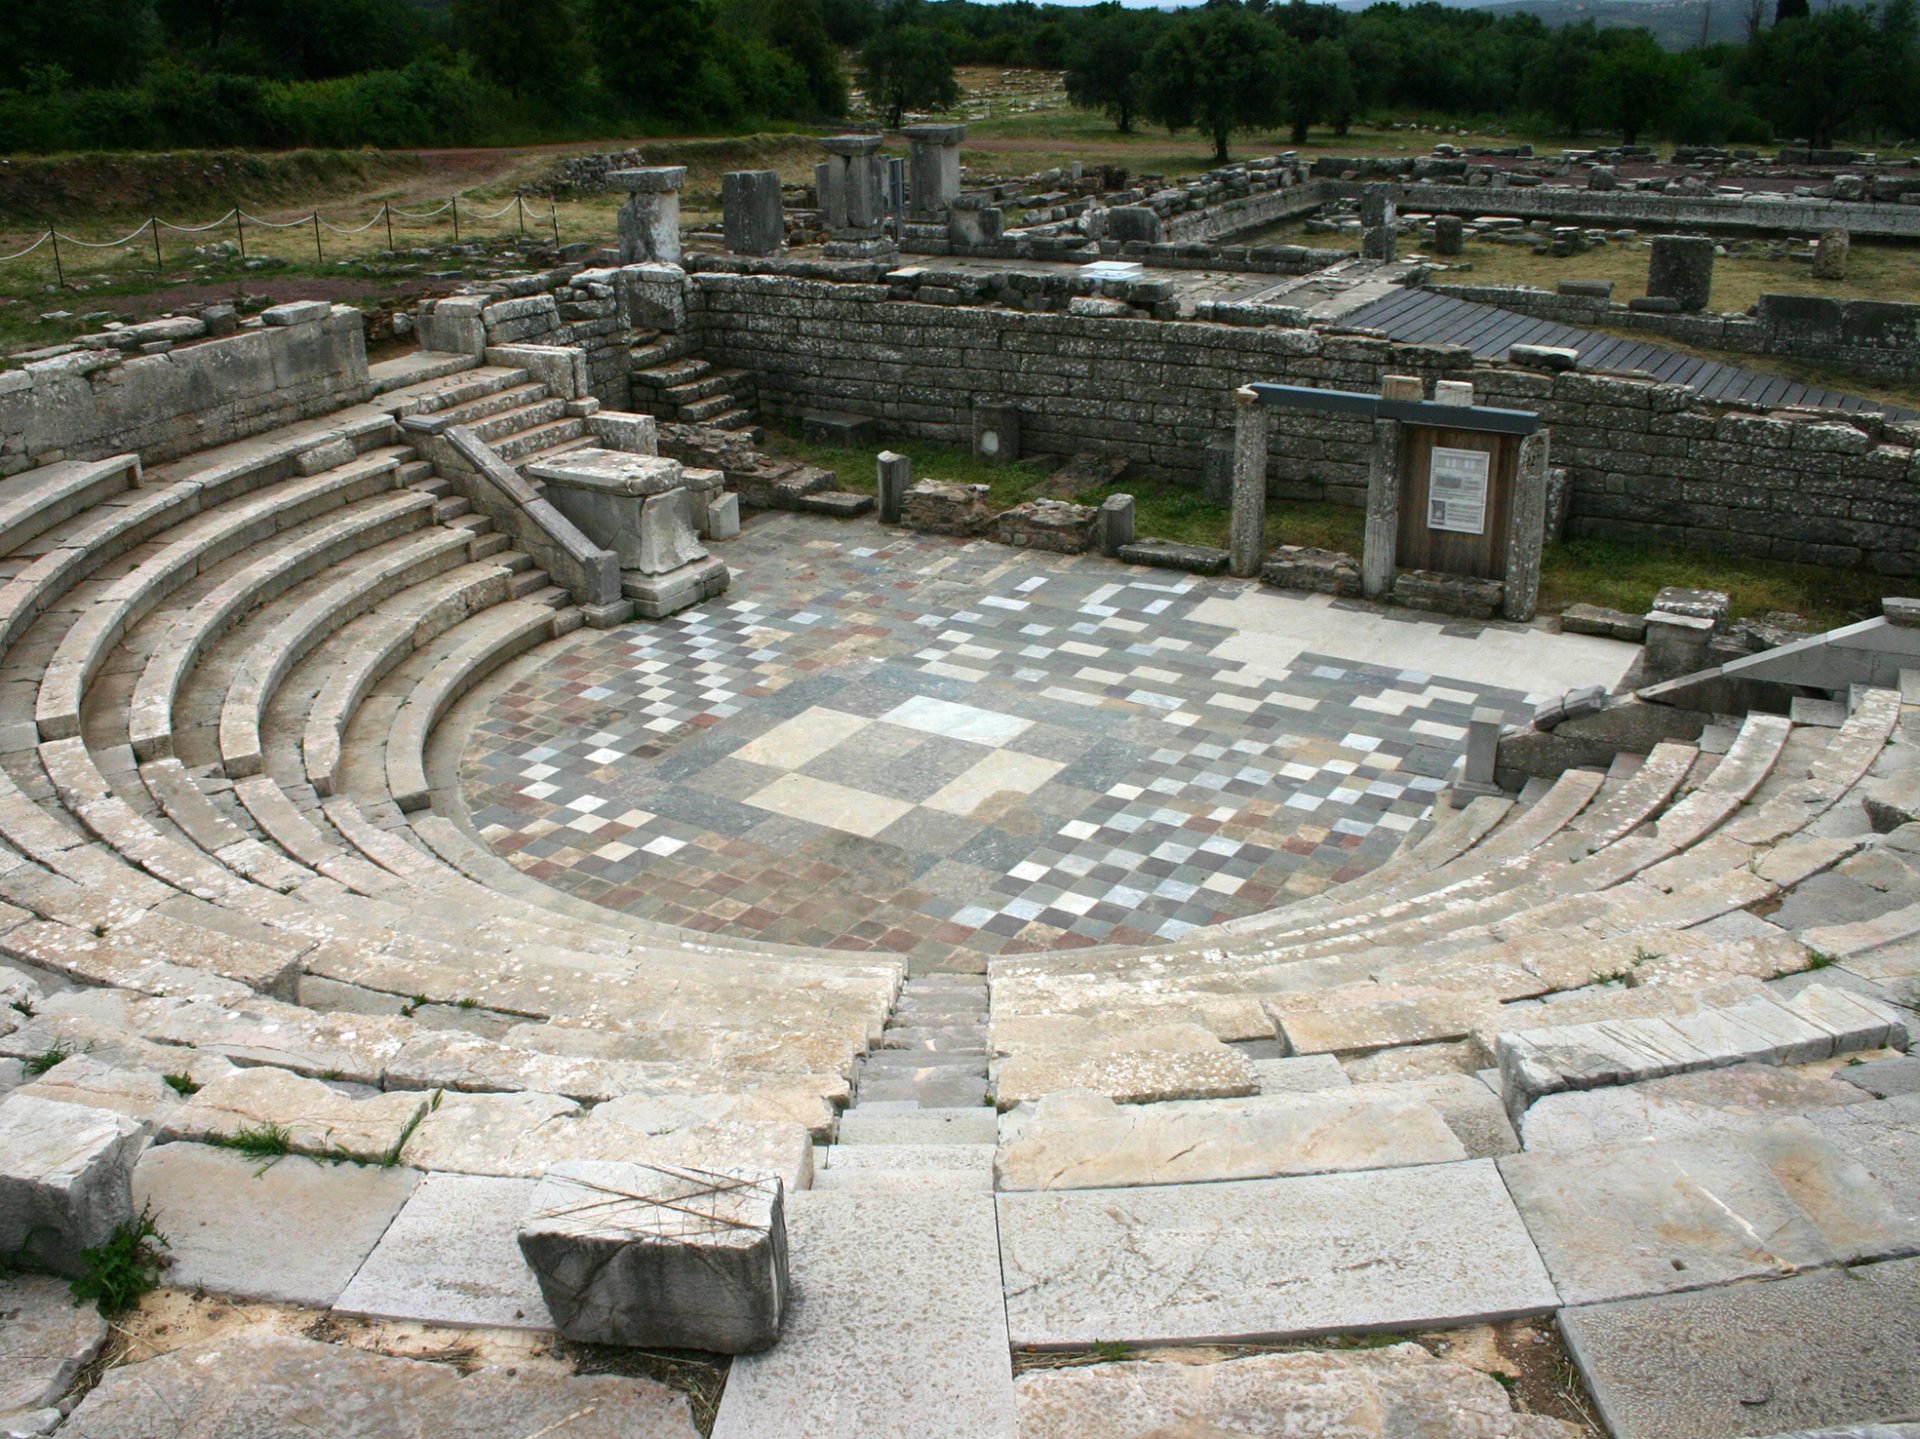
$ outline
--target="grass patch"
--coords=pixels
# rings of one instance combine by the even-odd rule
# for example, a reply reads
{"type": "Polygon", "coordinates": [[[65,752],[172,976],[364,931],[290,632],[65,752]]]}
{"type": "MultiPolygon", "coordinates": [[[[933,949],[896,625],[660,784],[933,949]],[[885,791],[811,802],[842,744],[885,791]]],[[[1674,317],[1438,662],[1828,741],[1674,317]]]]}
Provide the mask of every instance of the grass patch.
{"type": "Polygon", "coordinates": [[[1548,548],[1543,559],[1540,599],[1542,610],[1556,612],[1576,603],[1596,604],[1636,614],[1646,612],[1660,587],[1674,585],[1721,590],[1729,595],[1734,619],[1778,610],[1802,614],[1818,628],[1830,628],[1879,613],[1880,599],[1895,581],[1868,570],[1810,566],[1660,546],[1604,540],[1574,540],[1548,548]]]}
{"type": "Polygon", "coordinates": [[[206,1142],[221,1147],[229,1148],[251,1157],[269,1160],[294,1153],[291,1130],[286,1126],[271,1121],[259,1125],[243,1126],[230,1135],[209,1136],[206,1142]]]}
{"type": "Polygon", "coordinates": [[[23,1059],[23,1067],[27,1076],[31,1078],[43,1075],[65,1060],[74,1056],[77,1051],[71,1046],[63,1042],[55,1044],[44,1051],[23,1059]]]}
{"type": "Polygon", "coordinates": [[[84,1272],[70,1283],[76,1301],[95,1303],[102,1316],[112,1317],[133,1306],[143,1295],[158,1287],[160,1271],[164,1262],[159,1250],[169,1247],[147,1205],[135,1219],[123,1223],[103,1245],[81,1251],[84,1272]]]}
{"type": "Polygon", "coordinates": [[[193,1080],[188,1073],[168,1073],[163,1077],[168,1086],[184,1099],[198,1092],[201,1086],[193,1080]]]}

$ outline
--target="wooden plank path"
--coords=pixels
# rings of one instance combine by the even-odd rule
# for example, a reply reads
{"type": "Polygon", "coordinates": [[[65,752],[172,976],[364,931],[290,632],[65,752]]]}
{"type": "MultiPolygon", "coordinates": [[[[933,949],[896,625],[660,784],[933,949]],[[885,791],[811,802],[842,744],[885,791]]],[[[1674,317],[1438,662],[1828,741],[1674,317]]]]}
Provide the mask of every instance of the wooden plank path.
{"type": "Polygon", "coordinates": [[[1379,331],[1394,340],[1409,343],[1464,345],[1482,359],[1503,359],[1515,344],[1556,346],[1576,350],[1582,370],[1601,371],[1640,370],[1662,381],[1687,385],[1706,399],[1749,402],[1770,406],[1805,406],[1881,412],[1901,418],[1914,413],[1882,402],[1678,352],[1659,345],[1588,330],[1418,288],[1404,288],[1342,316],[1343,324],[1379,331]]]}

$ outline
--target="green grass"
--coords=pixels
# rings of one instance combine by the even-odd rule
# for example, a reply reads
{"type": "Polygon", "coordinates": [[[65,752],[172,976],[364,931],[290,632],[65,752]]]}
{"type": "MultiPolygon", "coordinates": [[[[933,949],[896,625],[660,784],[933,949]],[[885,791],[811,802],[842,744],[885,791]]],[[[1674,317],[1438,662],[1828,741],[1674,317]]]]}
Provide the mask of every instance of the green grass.
{"type": "MultiPolygon", "coordinates": [[[[1547,548],[1542,564],[1541,609],[1552,614],[1580,602],[1638,614],[1647,611],[1660,587],[1673,584],[1728,592],[1734,619],[1783,610],[1804,616],[1818,628],[1830,628],[1876,614],[1890,580],[1871,571],[1835,569],[1621,541],[1575,540],[1547,548]]],[[[1187,486],[1125,478],[1115,483],[1082,489],[1069,497],[1094,506],[1115,492],[1136,496],[1136,533],[1141,537],[1225,548],[1230,511],[1187,486]]],[[[990,463],[961,448],[890,438],[886,445],[912,459],[915,478],[988,485],[990,507],[998,512],[1037,495],[1052,469],[1043,462],[990,463]]],[[[1284,544],[1343,551],[1358,558],[1363,545],[1364,511],[1338,504],[1271,501],[1267,521],[1268,547],[1284,544]]],[[[770,452],[836,470],[842,487],[868,494],[875,490],[875,457],[872,451],[812,446],[790,433],[774,431],[766,444],[770,452]]]]}
{"type": "Polygon", "coordinates": [[[198,1092],[201,1086],[193,1080],[187,1072],[165,1074],[164,1080],[177,1094],[184,1098],[198,1092]]]}
{"type": "Polygon", "coordinates": [[[143,1295],[158,1287],[162,1259],[158,1251],[170,1246],[157,1227],[150,1206],[146,1206],[137,1217],[120,1225],[109,1239],[100,1246],[82,1251],[83,1274],[71,1281],[70,1287],[76,1301],[95,1303],[101,1315],[110,1318],[133,1306],[143,1295]]]}
{"type": "Polygon", "coordinates": [[[23,1059],[23,1067],[27,1076],[31,1078],[43,1075],[68,1058],[73,1057],[77,1050],[63,1042],[55,1044],[46,1050],[23,1059]]]}
{"type": "Polygon", "coordinates": [[[230,1135],[208,1137],[207,1142],[216,1146],[229,1148],[254,1158],[271,1159],[289,1155],[294,1152],[291,1130],[286,1126],[271,1121],[257,1125],[243,1126],[230,1135]]]}
{"type": "Polygon", "coordinates": [[[1645,613],[1661,586],[1674,585],[1721,590],[1729,594],[1734,618],[1757,616],[1776,610],[1801,614],[1819,628],[1830,628],[1878,613],[1881,598],[1895,581],[1866,569],[1842,569],[1745,558],[1686,549],[1604,540],[1575,540],[1548,548],[1542,564],[1541,609],[1554,613],[1576,603],[1595,604],[1632,613],[1645,613]]]}

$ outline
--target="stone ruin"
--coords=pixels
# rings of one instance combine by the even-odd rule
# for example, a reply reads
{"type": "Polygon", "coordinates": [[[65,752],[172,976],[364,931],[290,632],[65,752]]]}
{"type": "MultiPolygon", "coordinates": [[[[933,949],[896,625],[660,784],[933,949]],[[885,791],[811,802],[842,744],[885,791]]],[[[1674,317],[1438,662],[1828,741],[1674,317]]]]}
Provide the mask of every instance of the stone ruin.
{"type": "MultiPolygon", "coordinates": [[[[1920,601],[1826,634],[1736,613],[1725,594],[1668,586],[1641,612],[1534,616],[1541,548],[1557,533],[1737,546],[1907,580],[1915,571],[1913,423],[1872,409],[1727,404],[1545,344],[1494,357],[1345,327],[1307,287],[1334,262],[1242,254],[1266,299],[1194,298],[1173,262],[1217,266],[1237,226],[1337,184],[1290,159],[1151,190],[1063,172],[1030,194],[1063,215],[987,236],[991,194],[953,190],[955,142],[932,134],[897,185],[866,136],[837,148],[820,199],[855,258],[753,252],[783,230],[777,182],[727,186],[729,256],[680,252],[677,172],[637,169],[613,253],[437,298],[413,317],[420,349],[370,362],[354,312],[313,302],[124,346],[106,337],[0,374],[0,637],[9,675],[0,810],[0,1249],[43,1271],[0,1278],[0,1421],[32,1434],[280,1433],[314,1413],[336,1433],[907,1434],[1112,1434],[1321,1412],[1378,1439],[1895,1434],[1920,1404],[1912,1329],[1920,919],[1920,601]],[[1453,505],[1507,516],[1502,578],[1402,564],[1413,489],[1440,474],[1453,505]],[[138,1345],[102,1366],[109,1327],[65,1290],[146,1214],[169,1241],[160,1295],[115,1321],[138,1345]],[[1061,491],[1007,508],[882,444],[970,445],[984,461],[1063,456],[1061,491]],[[1074,498],[1136,475],[1230,500],[1226,549],[1162,540],[1144,492],[1074,498]],[[1267,508],[1295,496],[1349,504],[1366,533],[1357,555],[1273,542],[1267,508]],[[758,428],[779,417],[877,453],[873,485],[769,453],[758,428]],[[1412,469],[1408,437],[1473,430],[1513,437],[1510,469],[1412,469]],[[679,1349],[673,1383],[598,1372],[555,1340],[679,1349]],[[1060,253],[1110,269],[1022,266],[1060,253]]],[[[1676,316],[1705,325],[1712,242],[1657,249],[1676,316]]],[[[1404,238],[1401,182],[1372,175],[1371,227],[1404,238]]]]}

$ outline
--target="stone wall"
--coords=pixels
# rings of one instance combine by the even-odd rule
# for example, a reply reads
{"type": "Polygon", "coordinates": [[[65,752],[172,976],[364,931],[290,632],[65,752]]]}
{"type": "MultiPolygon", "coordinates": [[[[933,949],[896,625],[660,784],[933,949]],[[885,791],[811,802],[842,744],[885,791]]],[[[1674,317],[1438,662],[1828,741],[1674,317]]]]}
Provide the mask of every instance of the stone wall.
{"type": "Polygon", "coordinates": [[[1879,377],[1906,380],[1920,378],[1920,304],[1861,300],[1846,301],[1811,295],[1763,295],[1751,314],[1666,314],[1631,310],[1625,305],[1587,296],[1560,294],[1529,287],[1432,284],[1427,287],[1440,293],[1570,325],[1628,329],[1730,352],[1792,359],[1879,377]]]}
{"type": "MultiPolygon", "coordinates": [[[[1418,182],[1393,184],[1395,200],[1401,211],[1449,212],[1466,216],[1497,215],[1612,228],[1628,225],[1659,227],[1683,226],[1732,231],[1817,234],[1833,228],[1847,229],[1854,237],[1920,239],[1920,204],[1845,201],[1756,193],[1738,196],[1694,195],[1624,190],[1602,191],[1558,185],[1476,187],[1418,182]]],[[[1315,185],[1325,199],[1357,197],[1365,186],[1359,182],[1321,180],[1315,185]]]]}
{"type": "Polygon", "coordinates": [[[268,310],[261,328],[156,354],[129,356],[114,350],[81,350],[0,374],[0,477],[63,459],[96,459],[134,451],[152,465],[364,401],[371,395],[361,312],[352,308],[302,301],[268,310]]]}
{"type": "MultiPolygon", "coordinates": [[[[1473,380],[1482,403],[1539,411],[1553,430],[1553,462],[1570,472],[1572,535],[1636,538],[1812,563],[1867,564],[1891,574],[1920,573],[1920,472],[1913,451],[1920,425],[1890,424],[1875,416],[1803,415],[1791,420],[1700,401],[1683,386],[1575,373],[1552,375],[1504,367],[1479,367],[1463,347],[1406,345],[1322,331],[1141,318],[1106,318],[903,301],[885,283],[807,279],[790,275],[702,273],[691,278],[690,318],[711,361],[755,372],[762,402],[771,411],[842,410],[875,417],[889,432],[965,446],[975,399],[1017,405],[1026,451],[1066,455],[1092,450],[1124,455],[1144,475],[1203,484],[1213,450],[1231,433],[1230,391],[1252,379],[1375,392],[1386,372],[1473,380]]],[[[1283,412],[1275,417],[1270,482],[1276,492],[1360,504],[1371,428],[1364,422],[1283,412]]]]}

